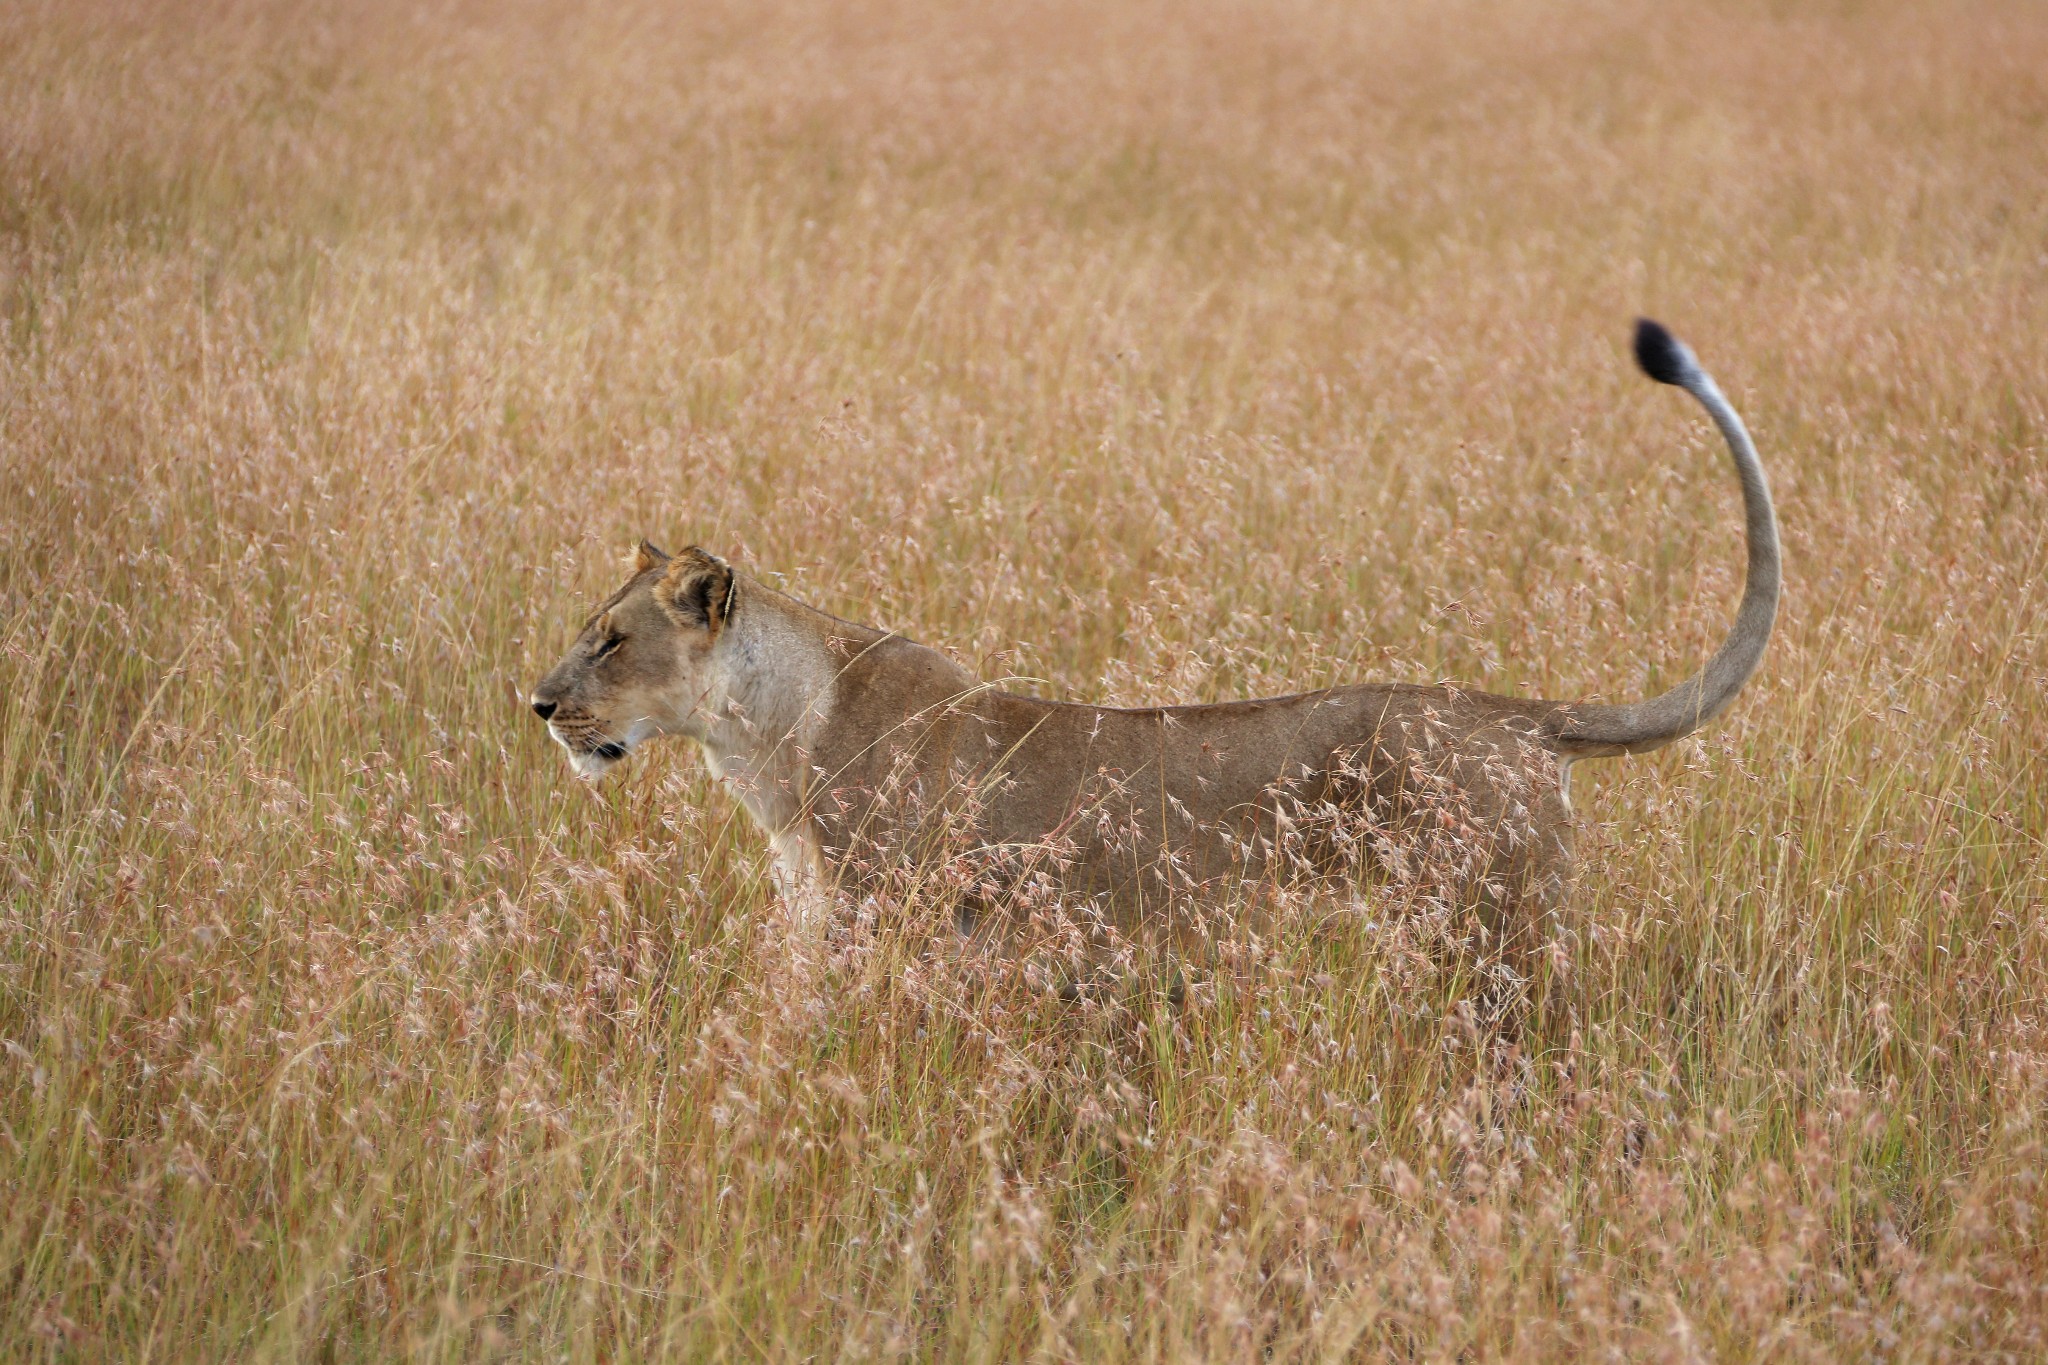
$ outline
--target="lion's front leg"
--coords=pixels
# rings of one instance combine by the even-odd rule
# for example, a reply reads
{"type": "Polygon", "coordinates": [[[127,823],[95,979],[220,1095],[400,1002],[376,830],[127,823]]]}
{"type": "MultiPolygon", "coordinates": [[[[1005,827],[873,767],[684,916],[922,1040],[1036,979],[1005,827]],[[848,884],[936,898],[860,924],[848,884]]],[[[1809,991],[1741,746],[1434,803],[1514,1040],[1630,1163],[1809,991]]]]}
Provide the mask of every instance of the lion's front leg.
{"type": "Polygon", "coordinates": [[[833,893],[816,841],[798,830],[771,835],[771,879],[792,928],[802,934],[811,935],[821,932],[829,919],[833,893]]]}

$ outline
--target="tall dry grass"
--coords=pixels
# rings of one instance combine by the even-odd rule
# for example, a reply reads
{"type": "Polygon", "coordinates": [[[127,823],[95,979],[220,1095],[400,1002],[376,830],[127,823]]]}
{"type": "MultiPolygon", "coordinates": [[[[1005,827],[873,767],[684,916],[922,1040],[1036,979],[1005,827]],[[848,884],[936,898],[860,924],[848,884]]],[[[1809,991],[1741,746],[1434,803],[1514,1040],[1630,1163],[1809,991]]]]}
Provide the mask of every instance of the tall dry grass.
{"type": "Polygon", "coordinates": [[[1598,2],[658,5],[22,1],[0,8],[0,1345],[9,1359],[750,1358],[2040,1359],[2048,1349],[2048,944],[2043,927],[2048,731],[2048,13],[2036,4],[1598,2]],[[600,790],[577,784],[520,702],[637,536],[711,545],[802,596],[1079,698],[1197,700],[1376,676],[1625,698],[1688,672],[1722,630],[1740,574],[1733,484],[1698,413],[1629,372],[1622,345],[1635,311],[1678,326],[1750,417],[1781,495],[1789,605],[1763,674],[1729,720],[1662,756],[1578,770],[1584,876],[1562,918],[1546,999],[1510,1039],[1482,1027],[1457,953],[1333,901],[1228,944],[1231,966],[1175,1008],[1148,986],[1068,1004],[995,965],[939,958],[882,905],[787,987],[758,837],[683,751],[656,748],[600,790]]]}

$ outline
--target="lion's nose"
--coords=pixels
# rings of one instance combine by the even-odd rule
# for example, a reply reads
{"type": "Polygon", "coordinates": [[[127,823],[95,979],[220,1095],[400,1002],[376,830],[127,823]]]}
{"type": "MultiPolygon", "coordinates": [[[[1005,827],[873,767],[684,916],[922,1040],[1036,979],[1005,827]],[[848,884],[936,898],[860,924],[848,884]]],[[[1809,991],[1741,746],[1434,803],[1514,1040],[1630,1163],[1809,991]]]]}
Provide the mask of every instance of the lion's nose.
{"type": "Polygon", "coordinates": [[[532,710],[544,721],[550,720],[557,708],[557,704],[552,701],[545,701],[536,699],[532,703],[532,710]]]}

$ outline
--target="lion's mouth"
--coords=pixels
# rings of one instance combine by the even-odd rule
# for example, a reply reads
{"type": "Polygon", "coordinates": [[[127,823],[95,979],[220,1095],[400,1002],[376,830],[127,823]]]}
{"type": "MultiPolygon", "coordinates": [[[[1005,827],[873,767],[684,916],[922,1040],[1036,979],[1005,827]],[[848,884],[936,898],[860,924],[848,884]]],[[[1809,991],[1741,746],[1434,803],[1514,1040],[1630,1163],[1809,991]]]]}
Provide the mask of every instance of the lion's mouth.
{"type": "Polygon", "coordinates": [[[600,775],[613,764],[626,757],[631,747],[629,740],[612,739],[592,734],[588,731],[566,733],[558,725],[550,724],[550,736],[567,751],[572,765],[580,775],[593,778],[600,775]]]}
{"type": "Polygon", "coordinates": [[[572,766],[579,775],[591,779],[599,777],[615,764],[624,759],[644,741],[659,733],[659,729],[651,719],[643,717],[626,726],[623,733],[610,732],[610,727],[601,721],[579,717],[566,727],[558,720],[551,721],[548,728],[552,738],[566,750],[572,766]]]}
{"type": "Polygon", "coordinates": [[[627,746],[614,740],[590,745],[563,744],[568,750],[572,768],[581,777],[593,781],[601,777],[617,762],[625,757],[628,751],[627,746]]]}

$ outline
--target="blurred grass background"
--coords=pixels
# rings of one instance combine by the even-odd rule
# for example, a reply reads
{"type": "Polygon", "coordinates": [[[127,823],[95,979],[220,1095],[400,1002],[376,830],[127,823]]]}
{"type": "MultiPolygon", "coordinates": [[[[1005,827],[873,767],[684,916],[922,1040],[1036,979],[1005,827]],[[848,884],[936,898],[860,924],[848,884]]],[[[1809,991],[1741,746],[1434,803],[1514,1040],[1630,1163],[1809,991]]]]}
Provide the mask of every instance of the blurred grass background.
{"type": "Polygon", "coordinates": [[[0,1332],[9,1358],[181,1360],[782,1358],[2037,1359],[2048,1352],[2044,895],[2048,720],[2048,11],[2033,3],[1454,0],[1438,3],[615,4],[29,0],[0,9],[0,1332]],[[1639,311],[1686,336],[1752,423],[1781,499],[1788,603],[1763,673],[1727,721],[1669,752],[1577,772],[1584,861],[1546,1004],[1502,1059],[1471,1024],[1469,982],[1407,927],[1332,906],[1237,946],[1241,971],[1177,1010],[1145,997],[1063,1006],[999,970],[936,961],[888,924],[839,942],[802,991],[780,978],[761,840],[679,746],[657,746],[602,789],[577,784],[521,701],[638,538],[709,545],[797,595],[1078,699],[1190,702],[1369,676],[1622,699],[1689,673],[1722,632],[1741,573],[1733,480],[1697,411],[1632,373],[1624,342],[1639,311]]]}

